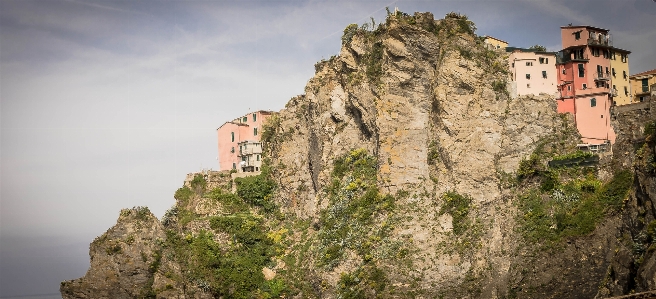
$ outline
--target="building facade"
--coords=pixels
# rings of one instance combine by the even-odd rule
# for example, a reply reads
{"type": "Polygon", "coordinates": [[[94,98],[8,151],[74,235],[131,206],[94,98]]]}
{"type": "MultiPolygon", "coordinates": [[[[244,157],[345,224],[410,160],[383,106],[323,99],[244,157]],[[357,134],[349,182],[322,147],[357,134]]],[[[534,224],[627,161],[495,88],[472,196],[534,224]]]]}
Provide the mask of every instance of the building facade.
{"type": "Polygon", "coordinates": [[[558,93],[557,85],[556,62],[556,54],[553,52],[545,52],[516,48],[507,48],[507,52],[511,52],[509,56],[509,62],[511,82],[510,94],[512,98],[525,95],[531,95],[548,94],[554,96],[558,93]]]}
{"type": "Polygon", "coordinates": [[[508,48],[508,42],[489,36],[485,36],[484,41],[488,49],[493,49],[504,50],[507,46],[508,48]]]}
{"type": "Polygon", "coordinates": [[[611,63],[613,54],[626,54],[625,62],[620,61],[615,70],[615,77],[620,68],[628,70],[628,51],[614,47],[608,30],[589,26],[566,26],[561,28],[561,36],[563,49],[558,53],[559,60],[557,64],[558,82],[558,112],[574,114],[577,128],[582,137],[583,142],[590,145],[611,143],[615,143],[615,134],[610,122],[610,108],[613,104],[615,96],[620,94],[617,91],[617,85],[613,88],[612,79],[613,75],[611,63]],[[620,63],[626,63],[625,67],[620,63]]]}
{"type": "Polygon", "coordinates": [[[623,105],[632,103],[631,90],[631,86],[629,78],[629,51],[621,50],[614,47],[611,51],[611,58],[610,62],[611,70],[611,94],[613,98],[613,105],[623,105]]]}
{"type": "Polygon", "coordinates": [[[642,102],[650,100],[650,86],[656,84],[656,69],[654,69],[649,71],[637,74],[631,75],[630,78],[631,90],[633,91],[632,98],[632,102],[642,102]]]}
{"type": "Polygon", "coordinates": [[[260,137],[262,132],[262,126],[266,120],[273,114],[273,112],[260,110],[235,119],[225,123],[217,129],[219,170],[235,170],[238,172],[255,172],[260,171],[262,158],[262,149],[260,141],[260,137]]]}

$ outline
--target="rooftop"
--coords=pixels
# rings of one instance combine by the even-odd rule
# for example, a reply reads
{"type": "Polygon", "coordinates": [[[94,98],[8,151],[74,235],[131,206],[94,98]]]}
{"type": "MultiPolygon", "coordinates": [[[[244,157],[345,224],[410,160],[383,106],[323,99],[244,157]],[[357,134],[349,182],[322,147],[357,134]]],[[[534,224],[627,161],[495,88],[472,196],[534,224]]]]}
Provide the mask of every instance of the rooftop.
{"type": "Polygon", "coordinates": [[[493,39],[499,41],[503,42],[504,43],[508,44],[509,43],[505,41],[491,36],[485,35],[485,38],[493,39]]]}
{"type": "Polygon", "coordinates": [[[581,25],[575,26],[569,25],[567,26],[561,26],[561,29],[577,28],[581,28],[592,29],[598,31],[609,32],[609,30],[608,29],[604,29],[602,28],[585,25],[581,25]]]}
{"type": "Polygon", "coordinates": [[[648,71],[632,75],[629,77],[635,77],[639,76],[650,75],[655,74],[656,76],[656,69],[655,69],[648,71]]]}

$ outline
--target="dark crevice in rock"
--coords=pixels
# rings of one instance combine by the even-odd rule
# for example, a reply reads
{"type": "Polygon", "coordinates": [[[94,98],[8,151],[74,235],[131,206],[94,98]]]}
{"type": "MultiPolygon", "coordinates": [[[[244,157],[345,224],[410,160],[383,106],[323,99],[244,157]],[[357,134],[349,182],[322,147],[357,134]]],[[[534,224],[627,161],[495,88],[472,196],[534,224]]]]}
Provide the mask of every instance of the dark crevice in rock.
{"type": "Polygon", "coordinates": [[[362,111],[351,102],[346,108],[348,114],[353,118],[365,139],[369,140],[373,135],[372,131],[368,128],[367,124],[364,122],[363,117],[362,111]]]}
{"type": "Polygon", "coordinates": [[[322,169],[321,158],[322,149],[319,143],[319,141],[315,133],[312,131],[309,137],[308,165],[308,167],[312,180],[312,184],[314,192],[316,193],[318,189],[318,176],[322,169]]]}

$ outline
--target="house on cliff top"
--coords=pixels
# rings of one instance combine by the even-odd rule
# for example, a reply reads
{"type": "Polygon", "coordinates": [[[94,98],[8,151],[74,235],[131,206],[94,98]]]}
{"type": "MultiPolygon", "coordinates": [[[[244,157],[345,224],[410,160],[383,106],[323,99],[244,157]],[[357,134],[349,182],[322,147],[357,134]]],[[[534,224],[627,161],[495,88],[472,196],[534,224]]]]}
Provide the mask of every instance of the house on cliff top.
{"type": "Polygon", "coordinates": [[[628,71],[628,55],[632,52],[615,47],[609,30],[590,26],[561,26],[562,49],[559,53],[557,66],[558,84],[558,113],[572,113],[575,118],[575,123],[584,143],[592,145],[611,144],[615,142],[615,133],[610,123],[610,108],[614,105],[628,104],[628,82],[625,75],[628,71]]]}
{"type": "Polygon", "coordinates": [[[265,122],[274,112],[270,111],[259,110],[227,122],[222,125],[217,129],[219,170],[235,170],[240,173],[257,172],[261,171],[262,159],[262,148],[260,138],[262,131],[262,126],[265,122]]]}
{"type": "Polygon", "coordinates": [[[556,57],[556,53],[536,50],[511,47],[507,47],[505,52],[509,52],[508,61],[510,69],[511,80],[509,93],[512,98],[517,98],[517,96],[546,94],[554,96],[557,95],[556,57]]]}

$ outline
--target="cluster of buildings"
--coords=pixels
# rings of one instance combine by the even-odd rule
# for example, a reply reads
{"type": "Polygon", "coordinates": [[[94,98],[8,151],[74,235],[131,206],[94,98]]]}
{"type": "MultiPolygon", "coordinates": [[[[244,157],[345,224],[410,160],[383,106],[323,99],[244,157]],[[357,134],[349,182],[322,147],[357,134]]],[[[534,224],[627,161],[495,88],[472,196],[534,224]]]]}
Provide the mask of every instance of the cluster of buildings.
{"type": "Polygon", "coordinates": [[[261,110],[253,112],[225,123],[217,129],[219,170],[234,170],[241,173],[252,172],[260,172],[262,163],[262,146],[260,141],[260,137],[262,132],[262,126],[266,121],[274,112],[261,110]]]}
{"type": "Polygon", "coordinates": [[[574,115],[577,128],[582,137],[582,146],[590,148],[604,147],[615,142],[615,134],[610,123],[610,107],[615,106],[628,105],[650,100],[650,86],[656,84],[656,69],[635,75],[629,75],[629,57],[630,51],[616,47],[608,30],[590,26],[574,26],[570,25],[561,27],[562,50],[558,52],[550,52],[538,48],[526,49],[509,47],[507,42],[487,35],[485,42],[489,48],[507,52],[510,72],[509,94],[514,98],[519,96],[545,94],[551,95],[556,99],[559,113],[570,113],[574,115]]]}
{"type": "MultiPolygon", "coordinates": [[[[615,142],[615,134],[610,123],[610,107],[615,106],[628,105],[652,100],[650,89],[656,89],[656,69],[638,74],[629,75],[629,51],[614,46],[609,30],[590,26],[574,26],[570,25],[561,27],[562,50],[558,52],[551,52],[538,48],[526,49],[509,47],[507,42],[487,35],[485,42],[489,48],[508,53],[510,76],[509,92],[512,98],[527,95],[549,94],[557,100],[558,113],[570,113],[574,115],[577,128],[582,137],[582,147],[597,149],[606,147],[615,142]]],[[[227,122],[217,129],[219,170],[233,170],[239,173],[259,173],[262,163],[262,146],[260,140],[262,125],[274,112],[259,110],[227,122]]]]}

